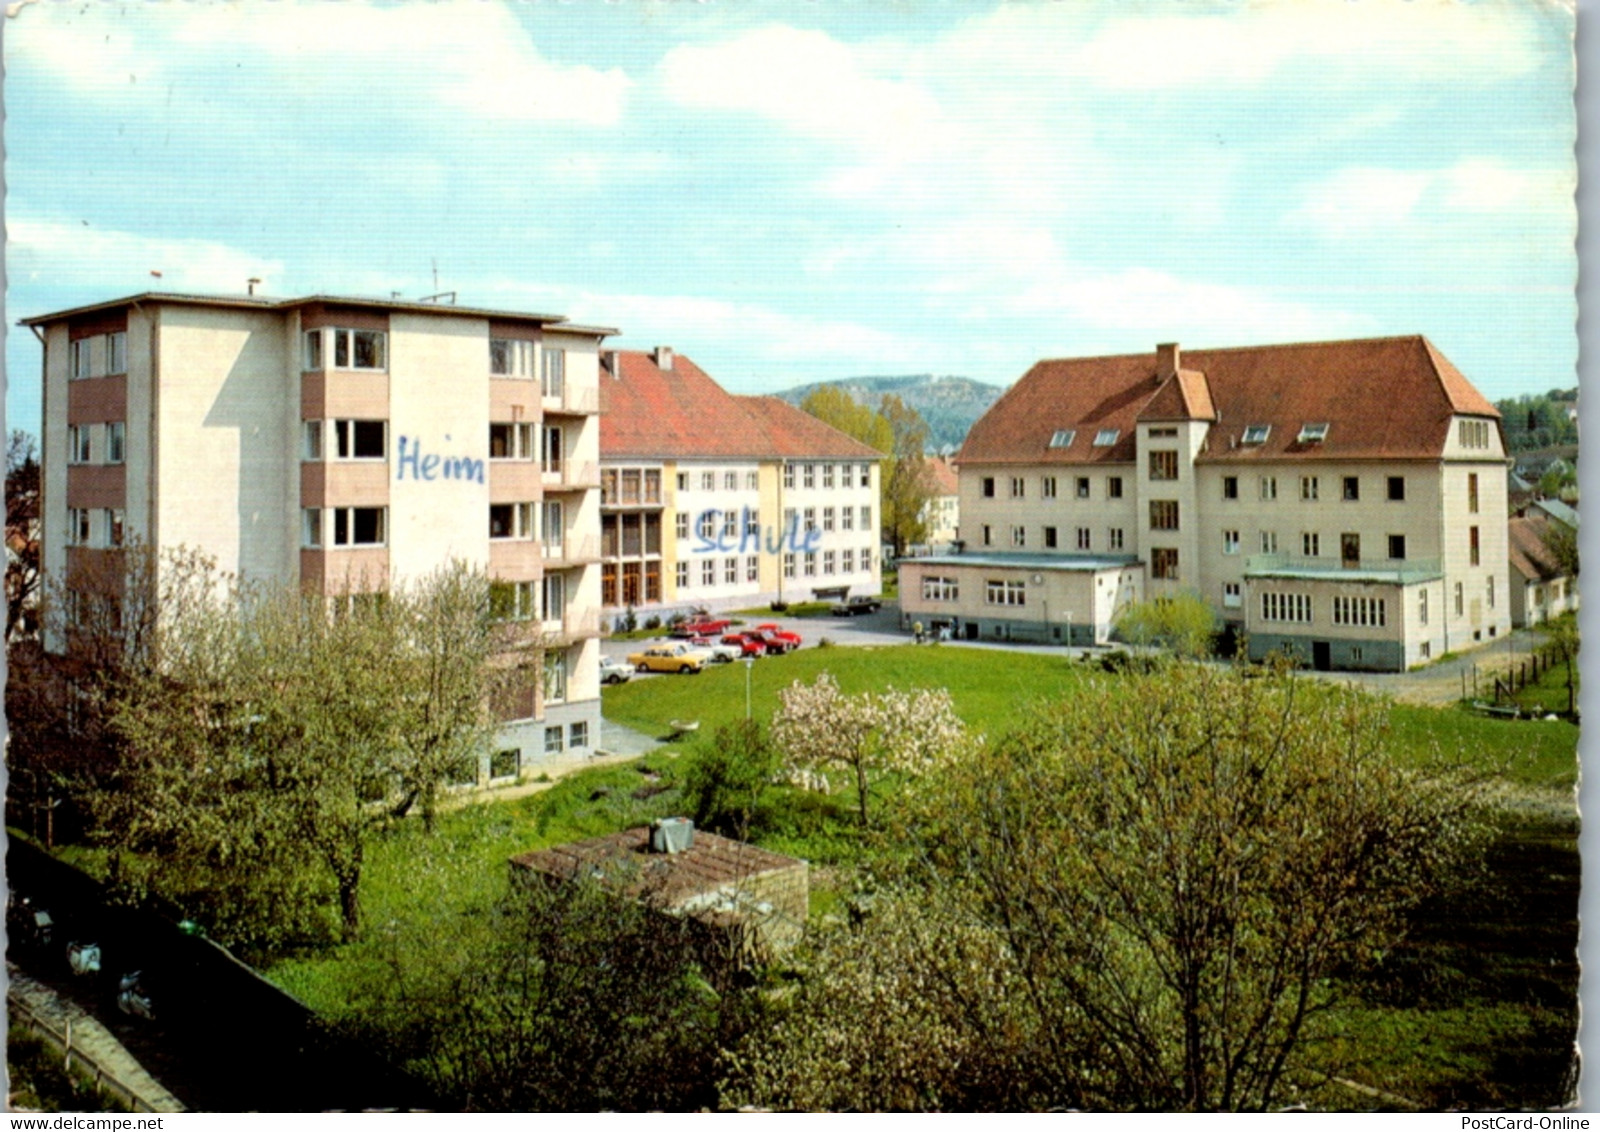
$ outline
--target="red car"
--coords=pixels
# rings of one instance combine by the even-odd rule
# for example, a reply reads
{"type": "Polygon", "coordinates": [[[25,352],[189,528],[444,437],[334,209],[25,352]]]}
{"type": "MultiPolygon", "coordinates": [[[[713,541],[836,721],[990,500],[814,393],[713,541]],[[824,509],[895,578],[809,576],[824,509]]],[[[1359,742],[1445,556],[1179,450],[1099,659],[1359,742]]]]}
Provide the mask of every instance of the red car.
{"type": "Polygon", "coordinates": [[[790,651],[801,647],[802,639],[798,634],[784,630],[776,624],[768,623],[757,626],[754,633],[767,644],[769,651],[790,651]],[[774,650],[775,643],[779,648],[774,650]]]}
{"type": "Polygon", "coordinates": [[[717,637],[727,632],[731,625],[731,621],[726,619],[698,618],[681,623],[671,630],[670,636],[677,638],[702,637],[717,637]]]}
{"type": "Polygon", "coordinates": [[[767,650],[765,642],[755,634],[729,633],[720,638],[723,644],[739,646],[744,656],[763,656],[767,650]]]}

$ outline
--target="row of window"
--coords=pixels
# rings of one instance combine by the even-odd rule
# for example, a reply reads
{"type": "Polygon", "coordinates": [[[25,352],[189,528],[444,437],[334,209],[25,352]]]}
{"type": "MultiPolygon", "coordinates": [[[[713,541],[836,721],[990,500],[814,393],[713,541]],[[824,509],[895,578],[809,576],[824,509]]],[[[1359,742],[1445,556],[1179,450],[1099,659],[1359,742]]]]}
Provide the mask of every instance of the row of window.
{"type": "Polygon", "coordinates": [[[124,542],[124,511],[119,509],[68,508],[67,545],[95,547],[121,547],[124,542]]]}
{"type": "MultiPolygon", "coordinates": [[[[797,512],[796,508],[784,508],[783,519],[785,532],[795,528],[798,514],[801,525],[798,529],[807,532],[818,529],[827,532],[835,531],[835,507],[829,506],[821,508],[821,527],[817,521],[817,507],[806,507],[797,512]]],[[[848,507],[838,508],[838,529],[847,531],[856,529],[856,509],[848,507]]],[[[859,509],[859,530],[866,531],[872,530],[872,507],[863,505],[859,509]]]]}
{"type": "Polygon", "coordinates": [[[601,472],[602,506],[621,506],[658,504],[662,502],[662,473],[660,468],[604,468],[601,472]]]}
{"type": "Polygon", "coordinates": [[[537,375],[541,381],[541,396],[548,398],[561,398],[565,387],[565,366],[566,354],[564,350],[547,348],[540,350],[534,341],[522,339],[490,338],[489,372],[492,376],[531,379],[537,375]]]}
{"type": "MultiPolygon", "coordinates": [[[[303,368],[307,371],[322,371],[330,360],[334,369],[382,371],[388,369],[387,336],[386,331],[337,327],[326,327],[303,331],[303,368]]],[[[565,350],[540,348],[533,340],[490,338],[489,343],[489,373],[494,376],[530,379],[537,375],[541,380],[543,397],[560,397],[564,389],[565,350]]]]}
{"type": "MultiPolygon", "coordinates": [[[[387,506],[351,506],[328,508],[302,508],[301,545],[310,550],[330,545],[336,547],[380,547],[387,544],[387,506]]],[[[491,504],[488,509],[488,537],[492,540],[532,540],[540,537],[542,517],[543,540],[547,548],[559,549],[563,539],[563,505],[561,501],[547,501],[541,504],[535,502],[491,504]]]]}
{"type": "MultiPolygon", "coordinates": [[[[1387,626],[1387,599],[1371,597],[1338,595],[1330,599],[1330,618],[1332,625],[1382,628],[1387,626]]],[[[1262,593],[1261,617],[1264,621],[1310,623],[1313,618],[1312,600],[1309,595],[1271,591],[1262,593]]],[[[1466,611],[1465,583],[1457,581],[1453,587],[1454,616],[1463,617],[1466,611]]],[[[1425,626],[1430,622],[1429,592],[1425,589],[1418,589],[1418,623],[1425,626]]],[[[1496,605],[1496,585],[1494,575],[1486,577],[1484,595],[1487,608],[1494,609],[1496,605]]],[[[1237,585],[1231,583],[1225,588],[1237,594],[1237,585]]]]}
{"type": "Polygon", "coordinates": [[[602,605],[610,607],[631,606],[662,601],[660,567],[660,559],[642,562],[602,563],[602,605]]]}
{"type": "MultiPolygon", "coordinates": [[[[1124,550],[1124,529],[1119,527],[1107,528],[1105,550],[1109,552],[1120,552],[1124,550]]],[[[1093,551],[1091,528],[1079,526],[1075,529],[1076,549],[1085,552],[1093,551]]],[[[1014,548],[1025,549],[1028,545],[1027,527],[1013,524],[1010,528],[1010,545],[1014,548]]],[[[1043,549],[1060,549],[1059,529],[1054,526],[1041,527],[1043,549]]],[[[993,546],[994,532],[992,526],[986,524],[981,527],[982,546],[993,546]]]]}
{"type": "Polygon", "coordinates": [[[117,421],[100,424],[73,425],[68,427],[68,451],[67,460],[69,464],[123,464],[126,458],[126,422],[117,421]]]}
{"type": "MultiPolygon", "coordinates": [[[[839,551],[838,567],[836,571],[833,550],[820,551],[822,575],[860,573],[870,573],[872,569],[872,549],[863,547],[859,553],[859,563],[857,567],[855,552],[849,549],[839,551]]],[[[785,552],[782,561],[783,577],[796,578],[797,559],[803,576],[808,577],[817,576],[818,551],[806,551],[799,554],[795,552],[785,552]]]]}
{"type": "Polygon", "coordinates": [[[124,330],[110,333],[83,337],[72,340],[69,345],[69,379],[73,380],[125,374],[127,370],[127,335],[124,330]]]}
{"type": "MultiPolygon", "coordinates": [[[[388,422],[384,420],[334,419],[302,421],[301,456],[304,461],[339,460],[385,460],[388,454],[388,422]]],[[[563,449],[562,427],[527,423],[491,422],[488,426],[489,457],[493,460],[532,461],[542,459],[548,464],[559,463],[563,449]]]]}
{"type": "MultiPolygon", "coordinates": [[[[822,489],[831,489],[835,487],[835,464],[799,464],[799,483],[802,489],[811,489],[817,486],[819,466],[822,489]]],[[[856,486],[864,488],[870,487],[872,464],[838,464],[837,469],[838,486],[845,488],[856,486]],[[855,474],[855,483],[852,485],[852,470],[855,474]]],[[[797,480],[797,465],[790,463],[783,466],[783,488],[795,489],[797,480]]]]}
{"type": "MultiPolygon", "coordinates": [[[[1058,478],[1054,475],[1045,475],[1040,478],[1040,498],[1053,499],[1058,497],[1058,478]]],[[[1027,498],[1027,477],[1014,476],[1009,478],[1010,498],[1018,499],[1027,498]]],[[[1121,476],[1111,476],[1106,479],[1106,499],[1119,499],[1123,497],[1123,480],[1121,476]]],[[[1080,476],[1074,478],[1074,494],[1077,499],[1091,499],[1091,477],[1080,476]]],[[[997,483],[996,477],[983,477],[980,482],[980,490],[983,497],[992,498],[996,497],[997,483]]]]}
{"type": "MultiPolygon", "coordinates": [[[[1176,451],[1150,452],[1150,479],[1154,481],[1177,480],[1176,451]]],[[[1386,476],[1385,481],[1386,499],[1401,503],[1406,499],[1405,476],[1386,476]]],[[[1300,476],[1300,497],[1302,501],[1317,502],[1320,495],[1320,476],[1300,476]]],[[[1341,480],[1342,500],[1358,502],[1361,498],[1361,476],[1343,476],[1341,480]]],[[[1278,498],[1277,476],[1273,475],[1259,476],[1259,499],[1272,502],[1278,498]]],[[[1229,501],[1241,499],[1240,476],[1230,475],[1222,478],[1221,499],[1229,501]]],[[[1084,501],[1093,497],[1091,476],[1077,476],[1073,478],[1073,496],[1084,501]]],[[[1053,474],[1040,477],[1039,492],[1042,499],[1058,498],[1058,478],[1053,474]]],[[[1105,499],[1120,499],[1124,497],[1123,476],[1108,476],[1105,480],[1105,499]]],[[[1026,476],[1009,477],[1010,499],[1027,498],[1028,484],[1026,476]]],[[[997,477],[983,477],[980,482],[981,495],[986,498],[996,498],[997,477]]],[[[1477,512],[1477,475],[1472,473],[1469,477],[1469,509],[1477,512]]]]}

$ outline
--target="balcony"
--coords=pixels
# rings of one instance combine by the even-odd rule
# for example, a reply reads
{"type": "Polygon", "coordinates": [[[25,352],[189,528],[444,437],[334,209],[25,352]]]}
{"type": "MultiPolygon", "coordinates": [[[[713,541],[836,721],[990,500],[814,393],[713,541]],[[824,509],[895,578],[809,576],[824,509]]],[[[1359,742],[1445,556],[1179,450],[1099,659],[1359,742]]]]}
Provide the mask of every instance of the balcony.
{"type": "Polygon", "coordinates": [[[549,638],[556,638],[566,642],[592,638],[601,635],[599,611],[592,609],[582,610],[568,609],[561,618],[548,619],[538,623],[544,635],[549,638]]]}
{"type": "Polygon", "coordinates": [[[598,462],[563,461],[541,464],[541,483],[546,492],[582,491],[598,489],[601,485],[598,462]]]}
{"type": "Polygon", "coordinates": [[[592,415],[600,411],[598,386],[579,387],[569,383],[564,383],[555,390],[541,389],[541,408],[545,414],[592,415]]]}
{"type": "Polygon", "coordinates": [[[1275,577],[1334,582],[1373,582],[1405,585],[1443,578],[1441,559],[1436,558],[1381,559],[1343,560],[1335,556],[1321,557],[1304,557],[1278,554],[1247,556],[1245,562],[1244,577],[1275,577]]]}
{"type": "Polygon", "coordinates": [[[559,542],[546,542],[542,544],[544,566],[548,568],[558,568],[562,566],[577,566],[599,562],[599,540],[597,536],[578,536],[568,535],[559,542]]]}

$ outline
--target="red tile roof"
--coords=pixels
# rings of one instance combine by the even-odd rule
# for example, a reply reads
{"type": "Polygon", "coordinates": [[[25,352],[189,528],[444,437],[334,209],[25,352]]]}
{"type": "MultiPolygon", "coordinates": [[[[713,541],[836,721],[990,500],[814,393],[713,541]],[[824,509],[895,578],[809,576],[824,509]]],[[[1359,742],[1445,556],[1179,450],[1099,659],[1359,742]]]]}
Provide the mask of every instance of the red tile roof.
{"type": "Polygon", "coordinates": [[[928,460],[936,486],[935,494],[941,496],[953,496],[958,494],[959,488],[957,472],[950,460],[941,455],[928,460]]]}
{"type": "Polygon", "coordinates": [[[1444,447],[1453,414],[1499,418],[1499,413],[1425,337],[1409,337],[1186,351],[1176,375],[1160,381],[1156,354],[1050,360],[1039,362],[971,428],[957,463],[1131,463],[1135,458],[1135,424],[1141,420],[1211,419],[1210,435],[1198,461],[1237,462],[1318,459],[1358,460],[1438,459],[1444,447]],[[1301,443],[1298,438],[1305,423],[1328,423],[1325,440],[1301,443]],[[1264,444],[1241,444],[1246,427],[1271,426],[1264,444]],[[1121,429],[1117,445],[1094,448],[1096,432],[1121,429]],[[1071,446],[1051,449],[1051,437],[1060,430],[1076,430],[1071,446]]]}
{"type": "Polygon", "coordinates": [[[1508,542],[1510,566],[1527,580],[1548,580],[1563,576],[1563,572],[1556,558],[1544,541],[1551,522],[1542,516],[1512,517],[1508,522],[1508,542]]]}
{"type": "Polygon", "coordinates": [[[683,354],[673,354],[669,369],[663,370],[650,352],[618,351],[608,355],[613,370],[601,374],[601,454],[603,459],[633,458],[758,459],[782,458],[879,459],[882,454],[777,398],[729,394],[683,354]]]}

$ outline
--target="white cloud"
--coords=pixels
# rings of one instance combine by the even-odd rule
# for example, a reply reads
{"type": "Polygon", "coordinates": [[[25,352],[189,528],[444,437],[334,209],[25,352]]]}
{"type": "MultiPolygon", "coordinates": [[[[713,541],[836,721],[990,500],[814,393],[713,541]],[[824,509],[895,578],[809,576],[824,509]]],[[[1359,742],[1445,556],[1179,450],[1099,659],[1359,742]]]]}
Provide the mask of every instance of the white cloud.
{"type": "Polygon", "coordinates": [[[1290,223],[1307,225],[1323,237],[1340,238],[1393,231],[1411,222],[1416,208],[1434,178],[1430,172],[1362,167],[1348,167],[1337,171],[1308,190],[1301,204],[1289,217],[1290,223]]]}
{"type": "Polygon", "coordinates": [[[160,60],[140,39],[146,25],[132,21],[107,19],[114,9],[101,5],[33,4],[7,20],[4,41],[7,69],[31,66],[50,72],[77,89],[89,92],[105,92],[124,89],[143,81],[147,86],[162,74],[160,60]]]}
{"type": "Polygon", "coordinates": [[[286,276],[285,266],[280,260],[258,256],[240,248],[207,240],[150,236],[122,231],[101,229],[75,222],[11,216],[7,221],[7,271],[11,281],[58,287],[88,288],[101,295],[152,290],[243,294],[251,277],[263,279],[262,291],[271,292],[286,276]]]}
{"type": "Polygon", "coordinates": [[[1561,221],[1573,215],[1574,174],[1568,170],[1534,169],[1521,171],[1489,158],[1468,157],[1447,168],[1412,170],[1349,166],[1306,188],[1301,204],[1286,217],[1290,224],[1305,225],[1326,240],[1391,235],[1405,230],[1421,236],[1453,220],[1498,215],[1510,220],[1561,221]]]}
{"type": "Polygon", "coordinates": [[[1185,278],[1143,267],[1041,286],[1019,297],[1017,309],[1030,313],[1062,313],[1103,331],[1142,331],[1149,335],[1186,338],[1201,344],[1224,343],[1231,345],[1344,337],[1373,332],[1377,324],[1368,316],[1351,312],[1318,308],[1277,298],[1259,289],[1185,278]]]}

